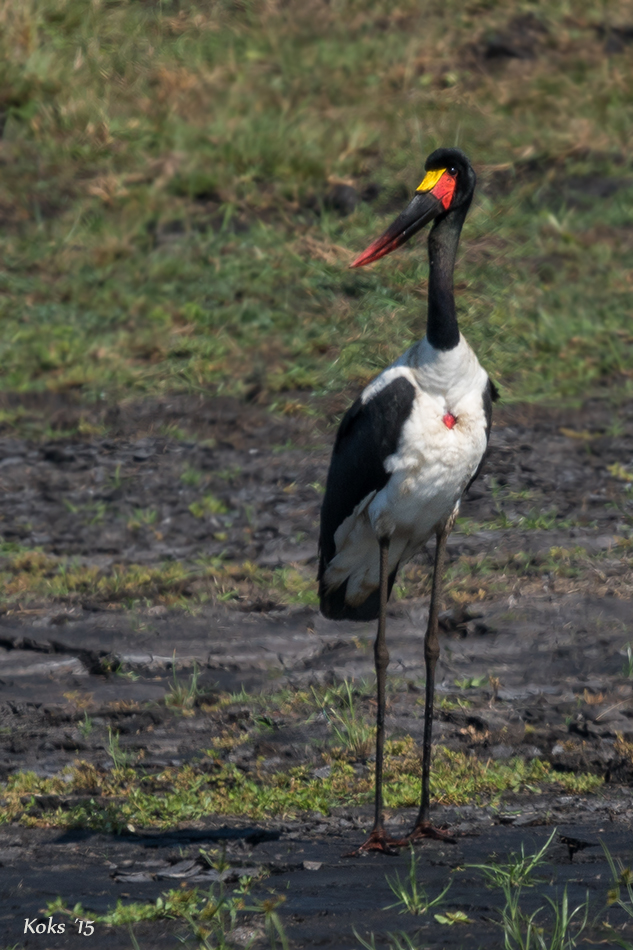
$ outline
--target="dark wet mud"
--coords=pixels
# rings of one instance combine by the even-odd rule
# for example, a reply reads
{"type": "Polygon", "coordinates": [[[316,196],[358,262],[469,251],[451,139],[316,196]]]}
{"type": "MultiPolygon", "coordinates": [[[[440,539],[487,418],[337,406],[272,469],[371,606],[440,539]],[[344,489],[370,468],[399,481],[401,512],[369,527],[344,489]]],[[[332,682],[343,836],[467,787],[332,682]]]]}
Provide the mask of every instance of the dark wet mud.
{"type": "MultiPolygon", "coordinates": [[[[517,800],[505,817],[480,808],[440,809],[438,817],[458,831],[457,845],[426,842],[418,847],[417,879],[432,900],[453,880],[442,904],[421,917],[401,913],[386,878],[406,880],[410,865],[409,853],[389,858],[382,856],[346,857],[369,827],[369,813],[364,809],[299,821],[272,821],[257,825],[207,823],[208,827],[122,837],[78,831],[30,831],[5,828],[0,835],[0,879],[3,935],[10,946],[65,948],[82,945],[72,916],[52,915],[54,925],[67,920],[66,933],[43,937],[24,935],[25,920],[46,919],[40,911],[44,902],[63,894],[71,908],[77,902],[99,914],[112,907],[116,900],[153,901],[168,889],[182,885],[207,888],[222,878],[229,889],[244,875],[266,872],[266,881],[254,889],[252,899],[270,897],[271,892],[286,898],[279,911],[291,947],[360,947],[353,930],[366,939],[373,933],[379,947],[388,933],[407,931],[420,947],[503,947],[499,890],[484,886],[482,872],[472,865],[504,861],[514,853],[539,851],[557,827],[546,861],[535,871],[533,885],[522,890],[521,908],[530,915],[545,903],[544,896],[561,900],[566,888],[572,910],[588,901],[591,921],[607,919],[625,940],[633,936],[627,914],[616,907],[605,913],[605,894],[611,885],[611,873],[599,842],[630,865],[633,854],[630,826],[633,811],[630,795],[617,790],[599,798],[548,797],[533,807],[517,800]],[[212,870],[200,856],[200,849],[224,846],[225,871],[212,870]],[[437,912],[443,917],[460,912],[467,919],[452,925],[435,920],[437,912]],[[569,840],[581,846],[570,861],[569,840]]],[[[175,947],[187,929],[174,920],[135,924],[134,931],[141,947],[175,947]]],[[[132,946],[126,929],[97,925],[91,944],[107,949],[132,946]]],[[[597,925],[588,946],[617,946],[597,925]]],[[[263,939],[260,923],[246,915],[241,929],[263,939]]],[[[404,830],[414,818],[411,811],[390,822],[393,830],[404,830]]]]}
{"type": "MultiPolygon", "coordinates": [[[[383,908],[395,901],[384,874],[406,876],[410,856],[343,858],[368,832],[371,809],[339,809],[329,816],[249,822],[215,816],[166,833],[139,830],[123,835],[0,824],[0,931],[6,947],[133,946],[125,928],[105,929],[87,939],[67,925],[65,935],[24,935],[25,917],[31,920],[56,896],[101,914],[117,901],[152,900],[180,883],[207,888],[219,875],[199,858],[200,848],[226,846],[226,887],[263,868],[270,875],[253,892],[263,899],[270,889],[287,898],[279,909],[291,946],[359,947],[353,929],[365,938],[404,929],[424,947],[503,947],[498,895],[485,887],[481,873],[467,867],[538,848],[558,829],[538,886],[523,891],[528,914],[566,887],[573,907],[588,898],[601,921],[612,877],[599,841],[626,864],[632,860],[633,770],[625,745],[633,739],[633,686],[626,647],[633,638],[633,497],[627,485],[633,459],[633,405],[613,406],[605,400],[576,411],[506,410],[498,415],[485,472],[462,506],[465,520],[450,540],[449,592],[439,668],[436,740],[484,759],[543,758],[561,772],[598,773],[607,783],[594,795],[507,793],[500,807],[436,808],[435,815],[455,831],[456,846],[426,842],[420,846],[419,879],[433,897],[453,878],[442,911],[462,911],[469,921],[452,925],[383,908]],[[588,844],[572,856],[559,835],[588,844]]],[[[207,699],[227,691],[269,692],[371,676],[373,625],[326,622],[309,603],[293,602],[281,588],[239,584],[228,603],[188,581],[174,608],[157,597],[101,597],[98,593],[7,600],[0,622],[0,777],[28,768],[46,777],[81,758],[107,771],[109,729],[119,733],[121,748],[140,756],[146,771],[193,762],[227,726],[252,715],[239,701],[217,713],[200,704],[189,718],[164,705],[175,671],[186,680],[196,664],[207,699]],[[93,729],[80,728],[89,714],[93,729]]],[[[194,564],[204,556],[251,563],[256,571],[292,567],[308,576],[315,568],[318,513],[332,433],[301,416],[281,419],[257,407],[178,400],[121,419],[108,436],[36,444],[13,438],[0,439],[0,511],[4,539],[110,573],[119,565],[194,564]],[[217,512],[193,513],[206,494],[220,501],[217,512]]],[[[421,557],[389,613],[390,658],[389,734],[422,737],[423,634],[428,601],[421,586],[428,561],[421,557]]],[[[305,722],[278,714],[270,728],[227,754],[246,773],[262,762],[271,772],[305,762],[319,769],[330,728],[324,719],[305,722]]],[[[182,923],[163,921],[135,925],[140,948],[176,946],[182,923]]],[[[392,813],[390,823],[398,833],[410,826],[414,813],[392,813]]],[[[624,927],[627,915],[612,907],[608,920],[624,927]]],[[[600,930],[593,945],[614,946],[600,930]]]]}

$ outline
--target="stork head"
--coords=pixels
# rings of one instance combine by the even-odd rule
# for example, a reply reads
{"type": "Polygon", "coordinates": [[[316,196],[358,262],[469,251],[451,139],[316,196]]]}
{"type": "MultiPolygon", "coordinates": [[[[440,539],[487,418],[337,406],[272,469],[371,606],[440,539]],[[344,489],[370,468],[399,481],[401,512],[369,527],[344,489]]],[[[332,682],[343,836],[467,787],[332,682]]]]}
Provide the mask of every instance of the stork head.
{"type": "Polygon", "coordinates": [[[477,177],[466,155],[457,148],[441,148],[434,151],[425,162],[425,175],[408,207],[403,211],[381,236],[372,243],[350,266],[359,267],[374,262],[405,243],[425,225],[435,219],[445,217],[460,208],[466,213],[471,201],[477,177]]]}

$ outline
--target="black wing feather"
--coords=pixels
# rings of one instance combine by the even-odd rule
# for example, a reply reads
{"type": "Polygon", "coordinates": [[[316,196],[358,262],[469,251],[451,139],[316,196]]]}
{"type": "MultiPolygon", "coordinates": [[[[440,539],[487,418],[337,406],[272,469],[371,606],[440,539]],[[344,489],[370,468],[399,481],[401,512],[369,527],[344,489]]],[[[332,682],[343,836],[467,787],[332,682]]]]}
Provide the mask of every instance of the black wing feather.
{"type": "Polygon", "coordinates": [[[492,404],[498,400],[500,395],[499,391],[496,385],[488,378],[486,387],[482,395],[484,411],[486,419],[486,448],[475,473],[466,487],[466,492],[470,488],[481,472],[487,454],[492,422],[492,404]]]}
{"type": "MultiPolygon", "coordinates": [[[[336,553],[334,534],[341,524],[370,492],[382,489],[391,477],[384,467],[385,460],[397,450],[402,428],[410,414],[415,396],[415,386],[407,379],[400,375],[365,403],[359,397],[346,413],[339,427],[333,451],[321,514],[321,524],[318,580],[321,580],[329,562],[336,553]]],[[[321,609],[325,616],[337,619],[374,619],[378,611],[377,591],[359,608],[351,608],[345,604],[345,582],[338,590],[326,593],[320,583],[321,609]]],[[[395,576],[395,570],[390,578],[390,590],[395,576]]]]}

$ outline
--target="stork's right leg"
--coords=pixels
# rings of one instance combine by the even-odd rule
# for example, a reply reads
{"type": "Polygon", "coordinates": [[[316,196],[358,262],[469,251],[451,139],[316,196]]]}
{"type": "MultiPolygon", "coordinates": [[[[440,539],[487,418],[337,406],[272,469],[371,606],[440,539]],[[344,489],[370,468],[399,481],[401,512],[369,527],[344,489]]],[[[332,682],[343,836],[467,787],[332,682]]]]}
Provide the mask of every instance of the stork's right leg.
{"type": "Polygon", "coordinates": [[[354,856],[365,851],[376,850],[391,855],[399,853],[395,850],[396,841],[386,835],[384,827],[383,802],[383,764],[384,752],[386,693],[386,673],[389,660],[389,655],[386,644],[386,619],[389,569],[388,565],[389,539],[384,539],[379,542],[380,546],[380,593],[378,626],[374,649],[377,689],[376,767],[375,768],[375,817],[373,829],[367,841],[348,856],[354,856]]]}
{"type": "Polygon", "coordinates": [[[455,843],[455,839],[446,832],[433,826],[429,819],[430,803],[430,773],[435,682],[435,670],[440,651],[439,646],[438,629],[439,611],[444,571],[446,544],[456,512],[445,527],[437,533],[436,553],[428,624],[425,639],[426,688],[425,699],[425,716],[422,764],[422,789],[420,810],[413,830],[400,844],[404,844],[423,838],[430,838],[455,843]]]}

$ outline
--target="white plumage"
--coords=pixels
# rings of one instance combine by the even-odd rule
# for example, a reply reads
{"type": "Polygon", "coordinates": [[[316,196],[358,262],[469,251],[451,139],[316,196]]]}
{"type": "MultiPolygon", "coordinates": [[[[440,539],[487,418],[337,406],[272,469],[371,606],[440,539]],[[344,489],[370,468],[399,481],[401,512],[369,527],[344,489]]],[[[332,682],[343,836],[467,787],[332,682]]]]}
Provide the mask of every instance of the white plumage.
{"type": "Polygon", "coordinates": [[[384,488],[366,495],[333,534],[337,552],[323,574],[325,589],[337,588],[348,577],[346,600],[352,607],[362,603],[379,584],[379,549],[376,538],[389,537],[389,572],[406,562],[423,547],[439,525],[452,515],[480,463],[487,444],[487,420],[482,397],[489,379],[468,343],[461,335],[458,346],[448,351],[437,350],[425,339],[413,346],[366,387],[359,398],[365,406],[396,378],[405,378],[413,384],[415,393],[411,411],[402,429],[396,452],[384,459],[384,468],[391,476],[384,488]],[[455,417],[455,425],[449,429],[442,419],[448,413],[455,417]]]}

